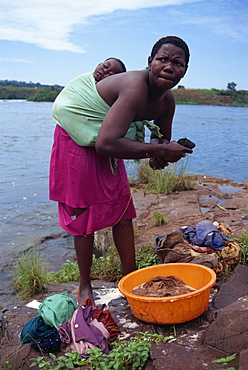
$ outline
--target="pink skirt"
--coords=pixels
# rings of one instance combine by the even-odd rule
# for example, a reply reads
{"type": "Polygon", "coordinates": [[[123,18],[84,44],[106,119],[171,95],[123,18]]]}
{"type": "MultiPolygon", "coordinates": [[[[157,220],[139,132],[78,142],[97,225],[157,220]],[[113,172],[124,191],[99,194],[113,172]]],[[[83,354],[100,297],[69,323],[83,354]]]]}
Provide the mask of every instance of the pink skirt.
{"type": "Polygon", "coordinates": [[[121,220],[126,220],[135,218],[136,214],[131,195],[124,163],[123,159],[119,159],[116,174],[112,173],[110,165],[110,158],[97,154],[94,147],[83,147],[76,144],[70,137],[64,129],[57,125],[54,134],[54,141],[51,154],[49,183],[50,199],[58,202],[59,223],[62,228],[73,235],[81,235],[86,236],[98,230],[113,226],[121,220]],[[75,208],[87,208],[77,219],[75,215],[75,208]]]}

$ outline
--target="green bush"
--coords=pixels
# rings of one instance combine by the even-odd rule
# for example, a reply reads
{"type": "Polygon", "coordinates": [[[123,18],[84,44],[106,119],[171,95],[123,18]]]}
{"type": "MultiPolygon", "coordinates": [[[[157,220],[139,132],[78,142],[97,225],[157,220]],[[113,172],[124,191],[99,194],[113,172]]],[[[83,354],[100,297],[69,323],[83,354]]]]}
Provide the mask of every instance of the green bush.
{"type": "Polygon", "coordinates": [[[185,170],[187,162],[178,170],[176,164],[169,165],[166,169],[158,171],[152,170],[147,162],[143,162],[140,166],[139,164],[137,178],[138,176],[138,182],[145,185],[145,192],[149,193],[162,194],[170,194],[174,191],[190,190],[194,189],[194,183],[189,177],[185,176],[185,170]]]}
{"type": "Polygon", "coordinates": [[[159,211],[155,210],[152,215],[155,225],[156,226],[161,226],[166,223],[167,223],[166,219],[164,215],[164,214],[159,211]]]}
{"type": "Polygon", "coordinates": [[[241,249],[241,263],[246,264],[248,263],[248,234],[247,232],[243,230],[239,236],[239,237],[234,239],[238,242],[241,249]]]}
{"type": "Polygon", "coordinates": [[[75,282],[80,280],[80,276],[79,269],[77,263],[67,260],[66,263],[62,264],[62,269],[55,272],[50,272],[49,275],[49,282],[52,283],[58,283],[75,282]]]}
{"type": "Polygon", "coordinates": [[[23,252],[21,258],[17,260],[16,264],[13,271],[13,286],[14,290],[21,299],[26,299],[24,298],[30,297],[35,294],[43,292],[47,288],[49,280],[48,277],[48,273],[44,263],[39,256],[39,252],[37,248],[32,248],[34,249],[27,250],[23,252]]]}

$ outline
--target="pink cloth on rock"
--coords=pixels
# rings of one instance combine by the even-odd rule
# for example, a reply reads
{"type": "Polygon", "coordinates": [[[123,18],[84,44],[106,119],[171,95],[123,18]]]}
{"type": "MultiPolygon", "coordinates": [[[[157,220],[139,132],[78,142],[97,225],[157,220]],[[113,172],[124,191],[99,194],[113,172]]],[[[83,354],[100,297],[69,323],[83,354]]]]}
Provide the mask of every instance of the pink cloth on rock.
{"type": "Polygon", "coordinates": [[[54,141],[51,154],[49,187],[50,195],[50,199],[59,202],[58,210],[59,212],[59,223],[61,227],[71,234],[87,236],[95,231],[108,227],[113,226],[121,220],[126,220],[135,218],[136,214],[130,192],[124,161],[119,158],[116,175],[112,173],[108,157],[97,154],[95,147],[83,147],[76,144],[70,137],[64,129],[57,125],[54,134],[54,141]],[[75,218],[75,208],[87,208],[79,217],[75,218]]]}

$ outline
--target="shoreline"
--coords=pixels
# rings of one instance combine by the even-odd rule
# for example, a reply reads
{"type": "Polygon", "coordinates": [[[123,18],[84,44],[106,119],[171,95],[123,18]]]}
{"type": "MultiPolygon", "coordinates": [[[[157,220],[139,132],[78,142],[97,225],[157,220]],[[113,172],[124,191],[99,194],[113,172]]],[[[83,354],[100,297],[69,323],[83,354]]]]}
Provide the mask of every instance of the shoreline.
{"type": "MultiPolygon", "coordinates": [[[[216,107],[214,106],[223,107],[231,107],[248,108],[248,104],[229,104],[221,103],[217,104],[211,103],[212,104],[207,104],[203,102],[184,101],[176,101],[176,105],[184,105],[203,106],[211,106],[216,107]]],[[[36,102],[45,103],[52,103],[55,101],[45,100],[39,101],[24,99],[20,98],[12,99],[5,98],[7,99],[0,98],[0,102],[15,101],[23,102],[25,101],[29,103],[38,103],[36,102]]]]}

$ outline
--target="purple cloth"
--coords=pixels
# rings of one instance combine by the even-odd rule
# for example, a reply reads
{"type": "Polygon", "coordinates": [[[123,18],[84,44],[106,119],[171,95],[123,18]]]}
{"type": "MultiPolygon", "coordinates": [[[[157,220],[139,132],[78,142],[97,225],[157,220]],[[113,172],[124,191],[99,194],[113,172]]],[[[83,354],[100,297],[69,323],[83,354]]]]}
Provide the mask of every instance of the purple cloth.
{"type": "Polygon", "coordinates": [[[70,320],[63,324],[59,326],[58,331],[60,336],[61,342],[61,350],[66,352],[67,351],[77,351],[83,357],[90,356],[86,352],[91,349],[101,348],[104,353],[108,354],[109,352],[108,342],[107,340],[110,336],[108,331],[102,323],[97,321],[93,316],[93,306],[84,305],[86,306],[81,306],[74,312],[73,316],[70,320]]]}
{"type": "Polygon", "coordinates": [[[97,346],[100,343],[105,339],[104,335],[102,334],[100,330],[93,325],[91,325],[91,323],[93,316],[93,307],[91,306],[86,306],[83,309],[81,305],[77,311],[76,318],[75,316],[74,329],[76,343],[77,342],[81,340],[84,340],[93,344],[97,346]]]}

